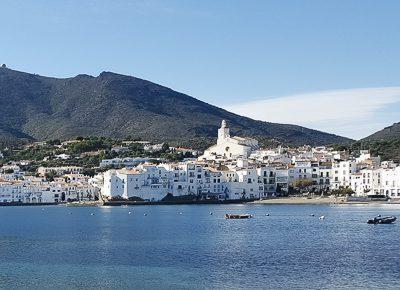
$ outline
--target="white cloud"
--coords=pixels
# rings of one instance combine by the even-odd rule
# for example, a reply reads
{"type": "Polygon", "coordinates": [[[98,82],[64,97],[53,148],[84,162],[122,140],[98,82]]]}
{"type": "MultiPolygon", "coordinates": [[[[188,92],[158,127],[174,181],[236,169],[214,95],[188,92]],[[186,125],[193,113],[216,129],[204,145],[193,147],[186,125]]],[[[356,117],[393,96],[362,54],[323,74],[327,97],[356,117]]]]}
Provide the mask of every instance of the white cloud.
{"type": "Polygon", "coordinates": [[[268,99],[223,106],[226,109],[235,113],[253,118],[254,119],[272,122],[294,124],[300,125],[357,139],[364,137],[394,122],[400,122],[400,109],[399,108],[398,120],[393,119],[396,114],[392,114],[392,118],[385,114],[385,110],[389,105],[400,104],[400,87],[385,87],[381,88],[367,88],[327,91],[304,94],[300,94],[268,99]]]}

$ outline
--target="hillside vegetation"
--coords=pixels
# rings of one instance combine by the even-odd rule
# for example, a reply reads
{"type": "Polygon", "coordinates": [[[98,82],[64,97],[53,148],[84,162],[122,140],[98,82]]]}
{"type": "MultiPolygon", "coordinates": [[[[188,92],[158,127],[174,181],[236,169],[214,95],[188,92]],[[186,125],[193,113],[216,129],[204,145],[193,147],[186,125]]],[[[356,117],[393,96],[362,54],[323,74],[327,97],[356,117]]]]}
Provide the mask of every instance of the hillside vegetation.
{"type": "Polygon", "coordinates": [[[381,140],[400,139],[400,122],[396,123],[394,123],[394,124],[383,129],[363,139],[365,141],[381,140]]]}

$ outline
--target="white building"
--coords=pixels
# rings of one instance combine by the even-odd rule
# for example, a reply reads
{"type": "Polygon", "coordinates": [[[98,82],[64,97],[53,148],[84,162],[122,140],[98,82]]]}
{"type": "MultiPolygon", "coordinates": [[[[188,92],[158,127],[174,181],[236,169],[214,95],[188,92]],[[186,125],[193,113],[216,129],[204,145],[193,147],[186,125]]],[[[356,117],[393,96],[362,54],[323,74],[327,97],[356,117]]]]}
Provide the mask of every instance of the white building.
{"type": "Polygon", "coordinates": [[[58,175],[69,174],[82,174],[80,173],[84,170],[83,169],[82,167],[72,166],[65,166],[61,167],[39,167],[37,170],[38,173],[43,176],[48,173],[50,173],[52,172],[58,175]]]}
{"type": "Polygon", "coordinates": [[[133,167],[138,165],[142,163],[148,162],[151,159],[149,158],[143,158],[139,157],[133,158],[128,157],[126,158],[119,158],[107,159],[103,159],[100,163],[100,167],[133,167]]]}
{"type": "Polygon", "coordinates": [[[253,150],[258,149],[258,141],[254,139],[235,136],[234,138],[230,136],[229,128],[227,128],[225,120],[223,120],[220,129],[218,129],[218,135],[217,144],[210,147],[204,153],[199,159],[204,160],[229,159],[233,159],[241,157],[249,157],[253,150]]]}
{"type": "Polygon", "coordinates": [[[370,169],[363,169],[358,172],[352,174],[350,184],[351,182],[351,188],[354,192],[356,196],[366,196],[374,194],[374,190],[375,186],[379,186],[374,184],[374,170],[370,169]]]}
{"type": "Polygon", "coordinates": [[[118,198],[127,199],[138,198],[147,201],[159,201],[165,197],[168,193],[172,192],[172,188],[170,184],[171,176],[171,172],[169,172],[162,167],[158,167],[154,165],[142,165],[139,167],[134,169],[110,170],[104,173],[104,185],[102,191],[103,196],[107,198],[118,198]]]}
{"type": "Polygon", "coordinates": [[[146,201],[160,201],[169,194],[176,197],[181,196],[193,196],[193,199],[231,200],[238,199],[258,199],[264,193],[264,187],[257,173],[257,168],[236,168],[232,170],[226,167],[220,168],[210,167],[208,164],[196,162],[184,162],[186,163],[156,165],[146,164],[140,165],[134,169],[110,170],[104,173],[104,184],[102,191],[104,198],[109,199],[115,198],[130,199],[140,199],[146,201]]]}
{"type": "Polygon", "coordinates": [[[346,187],[351,187],[351,176],[352,174],[357,172],[357,164],[356,160],[347,160],[345,161],[337,161],[333,162],[332,167],[332,176],[331,181],[332,189],[337,189],[341,187],[347,188],[346,187]]]}
{"type": "Polygon", "coordinates": [[[71,156],[67,154],[63,153],[64,154],[55,155],[55,157],[54,155],[55,159],[66,160],[71,159],[71,156]]]}
{"type": "Polygon", "coordinates": [[[394,168],[380,169],[380,181],[379,194],[383,194],[391,198],[400,198],[400,166],[394,168]]]}

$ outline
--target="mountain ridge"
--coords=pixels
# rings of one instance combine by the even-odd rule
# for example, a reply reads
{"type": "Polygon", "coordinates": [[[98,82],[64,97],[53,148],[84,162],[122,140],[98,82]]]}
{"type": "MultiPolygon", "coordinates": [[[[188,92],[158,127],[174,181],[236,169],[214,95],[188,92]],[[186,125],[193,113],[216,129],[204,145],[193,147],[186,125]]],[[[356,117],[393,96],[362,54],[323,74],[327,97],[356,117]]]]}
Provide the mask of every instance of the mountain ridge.
{"type": "Polygon", "coordinates": [[[201,137],[214,138],[222,119],[227,120],[233,134],[244,136],[262,136],[295,145],[309,144],[318,145],[349,142],[351,139],[290,124],[279,124],[253,120],[246,117],[240,116],[164,86],[143,79],[107,71],[100,73],[97,77],[83,74],[67,78],[56,78],[12,70],[8,68],[0,68],[0,140],[35,140],[66,139],[78,136],[101,136],[123,138],[128,135],[153,141],[168,141],[200,138],[201,137]]]}
{"type": "Polygon", "coordinates": [[[378,131],[362,139],[362,140],[366,141],[379,140],[387,140],[400,138],[400,122],[397,122],[378,131]]]}

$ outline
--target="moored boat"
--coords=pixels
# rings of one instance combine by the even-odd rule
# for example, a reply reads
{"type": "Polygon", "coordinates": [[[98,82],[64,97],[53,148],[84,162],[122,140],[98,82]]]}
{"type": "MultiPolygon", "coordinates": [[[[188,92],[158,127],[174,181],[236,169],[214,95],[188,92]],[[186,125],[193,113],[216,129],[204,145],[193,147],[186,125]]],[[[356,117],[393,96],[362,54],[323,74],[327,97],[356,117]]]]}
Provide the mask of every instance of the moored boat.
{"type": "Polygon", "coordinates": [[[397,218],[395,216],[391,216],[383,217],[377,216],[379,217],[376,217],[367,221],[368,224],[390,224],[396,221],[397,218]]]}
{"type": "Polygon", "coordinates": [[[251,218],[254,217],[250,214],[225,214],[225,219],[244,219],[251,218]]]}

